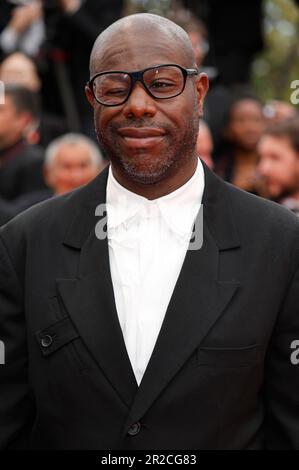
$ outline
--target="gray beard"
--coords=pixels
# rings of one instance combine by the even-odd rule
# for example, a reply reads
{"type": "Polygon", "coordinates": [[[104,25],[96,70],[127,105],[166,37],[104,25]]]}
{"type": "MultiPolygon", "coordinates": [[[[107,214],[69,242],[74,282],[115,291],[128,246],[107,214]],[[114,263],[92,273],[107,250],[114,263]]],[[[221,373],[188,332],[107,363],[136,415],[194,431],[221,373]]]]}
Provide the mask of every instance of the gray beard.
{"type": "MultiPolygon", "coordinates": [[[[106,138],[106,133],[102,133],[99,129],[97,133],[98,139],[113,164],[115,165],[133,181],[137,183],[148,185],[161,181],[168,176],[170,172],[174,173],[185,163],[193,158],[196,153],[196,146],[199,124],[199,116],[194,112],[193,118],[182,139],[176,142],[176,138],[173,139],[177,145],[170,145],[173,149],[173,155],[166,154],[164,159],[162,157],[162,163],[156,170],[155,166],[151,169],[149,163],[147,171],[143,171],[137,168],[133,162],[122,158],[121,151],[117,151],[118,147],[118,143],[116,138],[108,142],[106,138]]],[[[130,124],[136,124],[136,127],[142,127],[141,124],[151,127],[148,123],[141,120],[135,122],[132,120],[130,124]]],[[[170,140],[175,134],[175,129],[171,128],[165,128],[166,133],[168,129],[170,140]]],[[[117,127],[110,128],[110,135],[116,135],[117,127]]],[[[142,160],[142,155],[139,156],[142,160]]]]}

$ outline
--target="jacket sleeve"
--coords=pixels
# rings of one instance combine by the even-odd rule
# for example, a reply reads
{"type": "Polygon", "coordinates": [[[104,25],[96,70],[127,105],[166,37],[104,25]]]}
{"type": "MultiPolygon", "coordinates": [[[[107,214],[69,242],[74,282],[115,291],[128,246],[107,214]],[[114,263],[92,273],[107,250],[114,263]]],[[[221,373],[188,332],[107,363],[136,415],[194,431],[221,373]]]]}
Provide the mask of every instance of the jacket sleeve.
{"type": "Polygon", "coordinates": [[[0,234],[0,339],[1,343],[0,368],[0,450],[2,450],[16,446],[21,446],[34,418],[33,403],[30,397],[27,373],[28,359],[26,343],[26,334],[23,303],[23,296],[22,289],[4,242],[0,234]]]}
{"type": "Polygon", "coordinates": [[[290,283],[275,327],[267,354],[265,369],[265,386],[266,426],[265,445],[267,449],[299,449],[299,267],[298,267],[290,283]]]}

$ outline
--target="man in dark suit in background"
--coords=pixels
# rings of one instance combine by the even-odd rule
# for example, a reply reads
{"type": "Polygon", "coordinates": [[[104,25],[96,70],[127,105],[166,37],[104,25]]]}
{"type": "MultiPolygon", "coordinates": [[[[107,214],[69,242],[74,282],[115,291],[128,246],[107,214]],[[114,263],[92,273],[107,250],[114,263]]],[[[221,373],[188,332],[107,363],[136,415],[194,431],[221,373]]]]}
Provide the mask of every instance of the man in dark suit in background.
{"type": "Polygon", "coordinates": [[[94,108],[96,131],[111,160],[111,165],[85,187],[43,203],[20,215],[0,230],[0,337],[5,346],[5,363],[0,370],[0,448],[83,449],[280,449],[299,448],[299,372],[296,347],[299,337],[298,303],[299,299],[299,221],[293,214],[276,204],[251,195],[220,180],[201,162],[196,152],[198,125],[208,84],[207,77],[195,68],[193,51],[185,32],[168,20],[152,15],[142,14],[128,17],[112,25],[96,41],[90,61],[91,79],[86,89],[88,99],[94,108]]]}
{"type": "Polygon", "coordinates": [[[38,102],[34,94],[26,88],[18,85],[9,84],[5,86],[4,103],[0,104],[0,196],[11,200],[25,193],[33,190],[45,188],[42,172],[43,157],[44,153],[42,148],[36,145],[29,145],[27,141],[27,133],[38,126],[39,116],[38,102]]]}
{"type": "Polygon", "coordinates": [[[7,220],[5,212],[9,213],[9,205],[24,195],[36,190],[45,189],[46,187],[43,177],[42,167],[43,165],[43,149],[36,145],[29,145],[26,138],[27,134],[38,126],[39,114],[38,103],[34,94],[29,90],[21,86],[9,84],[5,86],[4,102],[0,106],[0,226],[3,220],[7,220]],[[6,209],[6,203],[9,203],[6,209]]]}

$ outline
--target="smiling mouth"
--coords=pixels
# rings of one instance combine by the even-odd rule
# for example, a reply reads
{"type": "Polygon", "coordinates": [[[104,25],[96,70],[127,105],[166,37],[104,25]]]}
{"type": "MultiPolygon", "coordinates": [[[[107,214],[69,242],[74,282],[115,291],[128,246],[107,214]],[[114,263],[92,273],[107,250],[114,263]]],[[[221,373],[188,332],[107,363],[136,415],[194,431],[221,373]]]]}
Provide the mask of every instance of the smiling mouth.
{"type": "Polygon", "coordinates": [[[127,128],[122,128],[118,130],[118,133],[122,138],[127,146],[133,148],[147,148],[152,147],[160,143],[164,138],[166,134],[164,130],[156,128],[137,128],[129,127],[127,128]]]}

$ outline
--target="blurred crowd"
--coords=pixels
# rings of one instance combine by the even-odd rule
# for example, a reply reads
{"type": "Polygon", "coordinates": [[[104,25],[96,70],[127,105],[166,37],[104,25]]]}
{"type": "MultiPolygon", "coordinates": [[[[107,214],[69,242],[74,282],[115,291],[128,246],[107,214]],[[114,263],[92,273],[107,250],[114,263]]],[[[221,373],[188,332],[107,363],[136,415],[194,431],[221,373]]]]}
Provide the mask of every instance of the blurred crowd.
{"type": "MultiPolygon", "coordinates": [[[[84,87],[89,77],[89,56],[94,40],[103,29],[126,13],[127,3],[119,0],[0,0],[0,80],[4,93],[3,100],[0,93],[0,225],[32,205],[53,196],[70,191],[90,181],[106,166],[108,159],[95,140],[92,111],[85,98],[84,87]]],[[[299,122],[298,109],[289,102],[281,102],[275,98],[264,104],[249,88],[250,65],[256,53],[263,47],[262,34],[262,0],[247,2],[203,0],[199,2],[186,0],[176,3],[176,7],[169,11],[169,17],[186,30],[193,45],[198,68],[209,75],[210,89],[205,103],[204,118],[200,123],[197,149],[200,156],[210,168],[221,177],[244,190],[273,200],[285,206],[299,215],[299,122]],[[249,21],[239,22],[238,7],[249,21]],[[222,20],[226,16],[232,24],[222,20]]]]}

